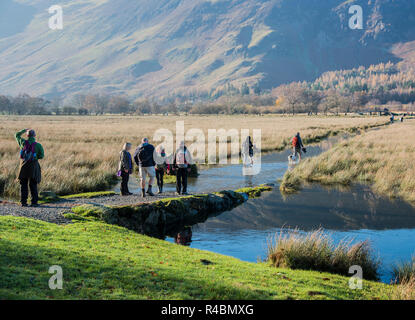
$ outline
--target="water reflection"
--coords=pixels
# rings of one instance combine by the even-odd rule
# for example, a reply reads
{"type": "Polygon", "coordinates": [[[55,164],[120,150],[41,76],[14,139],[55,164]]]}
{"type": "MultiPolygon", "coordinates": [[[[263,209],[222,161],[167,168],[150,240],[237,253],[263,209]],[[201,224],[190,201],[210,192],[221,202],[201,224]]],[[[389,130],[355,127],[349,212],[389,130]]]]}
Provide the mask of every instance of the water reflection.
{"type": "Polygon", "coordinates": [[[264,194],[261,198],[252,200],[243,205],[208,220],[202,225],[211,228],[219,227],[235,231],[244,229],[265,230],[270,228],[297,227],[306,231],[322,227],[329,230],[348,230],[371,229],[378,230],[408,228],[415,228],[415,209],[406,202],[399,200],[393,201],[375,194],[366,186],[358,185],[354,186],[347,191],[335,188],[326,188],[316,185],[305,189],[298,193],[284,198],[278,190],[264,194]]]}
{"type": "Polygon", "coordinates": [[[391,269],[392,265],[401,261],[409,260],[415,251],[415,208],[407,203],[400,200],[392,200],[375,194],[366,186],[356,185],[349,189],[329,188],[314,185],[305,189],[300,193],[285,198],[277,191],[271,192],[258,199],[250,200],[245,204],[230,211],[209,219],[205,223],[194,226],[194,242],[192,246],[196,248],[233,256],[246,261],[254,262],[265,257],[267,240],[283,228],[297,228],[301,230],[308,231],[321,227],[328,231],[336,243],[345,237],[361,241],[369,240],[376,254],[380,257],[382,264],[380,271],[382,281],[389,282],[391,278],[391,269]]]}
{"type": "Polygon", "coordinates": [[[185,246],[190,246],[190,245],[192,241],[192,229],[190,226],[186,226],[188,227],[185,227],[179,232],[174,236],[174,242],[177,244],[185,246]]]}

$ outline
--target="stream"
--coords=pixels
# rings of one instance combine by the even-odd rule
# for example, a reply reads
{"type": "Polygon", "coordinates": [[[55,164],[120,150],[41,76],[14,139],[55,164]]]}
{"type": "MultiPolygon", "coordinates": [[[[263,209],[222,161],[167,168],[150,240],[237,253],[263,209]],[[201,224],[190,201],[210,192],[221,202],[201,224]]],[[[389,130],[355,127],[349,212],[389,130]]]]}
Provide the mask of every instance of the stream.
{"type": "MultiPolygon", "coordinates": [[[[222,190],[233,190],[243,187],[255,186],[266,183],[272,183],[276,185],[272,192],[264,193],[260,198],[251,200],[232,210],[210,218],[206,222],[186,228],[181,235],[183,243],[192,247],[231,256],[245,261],[256,262],[266,257],[267,241],[277,233],[288,228],[306,232],[322,227],[336,243],[345,238],[356,241],[367,240],[371,243],[375,254],[383,262],[380,269],[381,281],[389,283],[391,279],[391,267],[398,262],[410,260],[415,251],[415,208],[403,201],[386,198],[372,192],[369,186],[361,185],[354,185],[348,188],[332,187],[328,188],[315,184],[306,187],[297,194],[284,196],[280,193],[277,180],[282,178],[288,167],[287,159],[292,150],[262,155],[261,172],[255,176],[242,176],[242,165],[215,166],[201,170],[198,178],[189,179],[188,192],[193,193],[204,193],[222,190]]],[[[317,145],[308,146],[306,157],[316,156],[329,149],[346,136],[329,137],[317,145]]],[[[166,185],[166,191],[174,191],[174,185],[166,185]]],[[[134,191],[139,189],[136,180],[133,187],[134,191]]],[[[175,242],[174,238],[167,238],[168,241],[175,242]]]]}

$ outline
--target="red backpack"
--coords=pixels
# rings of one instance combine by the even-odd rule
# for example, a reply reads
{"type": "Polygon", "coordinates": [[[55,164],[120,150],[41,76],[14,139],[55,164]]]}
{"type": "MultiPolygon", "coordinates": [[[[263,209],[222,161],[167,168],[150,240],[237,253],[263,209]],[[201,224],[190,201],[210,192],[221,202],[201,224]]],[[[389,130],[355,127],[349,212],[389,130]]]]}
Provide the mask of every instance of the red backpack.
{"type": "Polygon", "coordinates": [[[297,147],[298,141],[298,140],[297,136],[295,136],[292,141],[292,145],[293,147],[297,147]]]}

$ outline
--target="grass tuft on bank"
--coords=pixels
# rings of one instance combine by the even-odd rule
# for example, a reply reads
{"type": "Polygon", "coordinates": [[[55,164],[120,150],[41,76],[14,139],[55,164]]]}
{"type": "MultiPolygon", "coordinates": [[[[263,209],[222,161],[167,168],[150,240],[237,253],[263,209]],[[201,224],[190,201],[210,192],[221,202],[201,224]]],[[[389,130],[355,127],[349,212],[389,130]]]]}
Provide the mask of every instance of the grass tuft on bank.
{"type": "Polygon", "coordinates": [[[138,234],[121,227],[90,221],[66,225],[58,225],[20,217],[0,216],[0,299],[382,299],[387,298],[387,285],[380,283],[364,281],[363,290],[350,290],[348,283],[349,278],[326,273],[275,268],[266,263],[248,263],[229,257],[177,245],[138,234]],[[50,290],[47,283],[52,275],[47,272],[52,265],[60,265],[63,270],[63,290],[50,290]],[[212,263],[207,265],[202,262],[206,260],[212,263]]]}
{"type": "Polygon", "coordinates": [[[292,269],[313,270],[334,273],[346,276],[350,275],[349,268],[356,265],[361,267],[363,271],[363,278],[370,280],[378,280],[378,270],[380,263],[378,259],[374,257],[369,243],[365,241],[354,243],[350,240],[345,239],[336,245],[330,237],[321,229],[315,231],[303,234],[297,230],[283,230],[268,242],[268,246],[267,261],[271,262],[275,267],[283,267],[292,269]]]}
{"type": "Polygon", "coordinates": [[[414,284],[414,288],[415,286],[415,257],[414,255],[410,261],[404,261],[393,266],[392,272],[393,274],[393,279],[394,279],[396,283],[403,284],[414,284]]]}

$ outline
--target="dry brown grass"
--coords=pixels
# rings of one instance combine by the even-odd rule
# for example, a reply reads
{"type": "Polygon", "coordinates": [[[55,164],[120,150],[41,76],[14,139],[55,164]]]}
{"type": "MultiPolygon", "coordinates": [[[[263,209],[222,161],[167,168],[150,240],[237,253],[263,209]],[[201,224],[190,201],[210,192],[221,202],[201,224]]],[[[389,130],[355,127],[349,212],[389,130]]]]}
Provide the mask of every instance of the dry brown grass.
{"type": "Polygon", "coordinates": [[[15,132],[24,128],[32,128],[36,129],[39,141],[45,148],[45,159],[41,161],[43,180],[41,184],[41,190],[51,190],[61,194],[65,194],[108,189],[113,182],[118,160],[118,154],[124,142],[128,141],[138,145],[142,137],[147,136],[151,139],[155,131],[160,128],[166,128],[175,132],[176,121],[185,120],[185,130],[192,128],[201,128],[205,133],[209,129],[231,128],[242,129],[262,129],[262,149],[266,151],[283,149],[289,144],[289,140],[297,131],[301,132],[305,142],[312,142],[331,133],[352,128],[361,128],[385,122],[385,118],[353,117],[340,117],[274,116],[222,116],[146,116],[142,117],[120,116],[89,116],[85,117],[73,116],[9,116],[0,116],[0,195],[8,197],[16,197],[18,193],[18,185],[16,179],[19,164],[18,147],[14,137],[15,132]]]}
{"type": "Polygon", "coordinates": [[[415,277],[413,276],[408,279],[403,281],[399,284],[393,286],[387,290],[387,296],[392,300],[415,300],[415,277]]]}
{"type": "Polygon", "coordinates": [[[378,280],[378,268],[380,263],[378,259],[373,256],[372,249],[368,242],[359,242],[355,243],[350,239],[343,239],[339,244],[335,244],[328,234],[321,229],[304,234],[296,230],[283,230],[268,241],[268,246],[267,259],[273,266],[285,268],[322,271],[344,275],[349,275],[349,267],[356,265],[361,266],[364,271],[364,275],[365,279],[374,280],[378,280]]]}
{"type": "Polygon", "coordinates": [[[408,120],[403,123],[399,123],[377,130],[370,131],[339,144],[334,148],[317,157],[305,160],[291,172],[287,172],[281,186],[282,190],[299,187],[302,181],[317,182],[328,184],[349,184],[355,181],[372,183],[374,191],[392,197],[400,197],[411,202],[415,202],[415,121],[408,120]]]}

